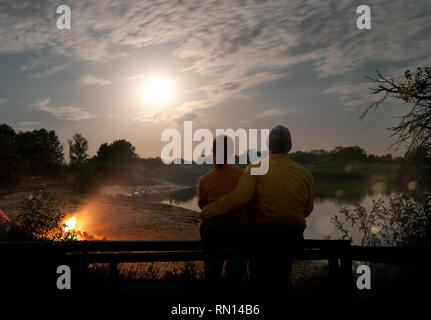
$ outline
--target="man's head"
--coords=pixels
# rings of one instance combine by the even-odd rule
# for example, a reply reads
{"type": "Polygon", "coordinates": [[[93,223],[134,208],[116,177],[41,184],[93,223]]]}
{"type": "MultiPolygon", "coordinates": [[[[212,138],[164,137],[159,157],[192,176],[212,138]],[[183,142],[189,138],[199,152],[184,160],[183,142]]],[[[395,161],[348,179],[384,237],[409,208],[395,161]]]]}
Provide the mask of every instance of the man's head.
{"type": "Polygon", "coordinates": [[[273,126],[270,130],[269,137],[269,148],[270,152],[275,153],[280,153],[284,154],[288,153],[291,149],[292,148],[292,144],[291,135],[289,130],[287,127],[280,125],[275,125],[277,126],[273,126]]]}

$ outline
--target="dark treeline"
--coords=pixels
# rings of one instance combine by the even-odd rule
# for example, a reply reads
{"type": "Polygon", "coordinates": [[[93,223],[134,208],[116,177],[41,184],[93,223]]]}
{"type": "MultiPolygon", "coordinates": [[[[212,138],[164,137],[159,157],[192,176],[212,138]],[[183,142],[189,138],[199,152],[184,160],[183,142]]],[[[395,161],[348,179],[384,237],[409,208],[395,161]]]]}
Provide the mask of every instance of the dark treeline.
{"type": "Polygon", "coordinates": [[[366,178],[372,174],[385,173],[392,171],[399,167],[403,162],[403,158],[393,158],[391,154],[379,156],[371,154],[367,155],[365,150],[357,146],[351,146],[347,147],[337,147],[330,151],[322,150],[314,150],[307,152],[298,151],[291,154],[292,159],[308,168],[312,172],[315,179],[334,180],[345,178],[366,178]]]}
{"type": "Polygon", "coordinates": [[[141,158],[136,154],[134,145],[123,139],[117,140],[109,144],[105,143],[100,146],[95,156],[89,157],[87,153],[88,149],[88,141],[80,134],[75,134],[68,142],[70,163],[66,165],[64,149],[55,131],[43,129],[24,132],[17,132],[7,124],[0,124],[0,189],[10,189],[18,185],[23,178],[40,175],[54,178],[67,175],[72,175],[72,187],[77,192],[84,192],[96,190],[101,184],[108,183],[141,184],[154,184],[160,182],[171,182],[181,184],[194,184],[199,176],[211,168],[207,165],[200,166],[192,165],[165,165],[160,158],[141,158]]]}
{"type": "Polygon", "coordinates": [[[64,159],[63,148],[55,131],[47,131],[46,129],[34,130],[30,132],[20,132],[16,133],[11,127],[5,124],[0,124],[0,187],[8,187],[16,185],[20,181],[23,176],[43,174],[48,175],[58,175],[62,169],[64,159]]]}
{"type": "MultiPolygon", "coordinates": [[[[136,154],[134,145],[123,139],[100,145],[96,155],[92,157],[88,157],[88,141],[80,134],[75,134],[68,142],[70,163],[66,165],[64,150],[55,131],[42,129],[25,132],[17,132],[7,124],[0,124],[0,188],[10,188],[16,186],[23,178],[38,175],[54,177],[68,175],[72,176],[72,187],[77,193],[97,190],[100,185],[109,183],[151,185],[156,183],[169,182],[187,185],[195,185],[199,176],[212,169],[212,165],[183,164],[175,165],[165,165],[160,158],[141,158],[136,154]]],[[[394,158],[389,154],[381,156],[367,155],[364,149],[354,145],[354,147],[337,147],[331,151],[315,150],[308,152],[297,151],[291,154],[291,158],[309,169],[317,181],[321,180],[354,179],[366,178],[374,174],[383,174],[400,172],[400,168],[405,166],[408,154],[403,158],[394,158]]],[[[426,166],[427,161],[423,160],[416,164],[416,168],[426,166]]]]}

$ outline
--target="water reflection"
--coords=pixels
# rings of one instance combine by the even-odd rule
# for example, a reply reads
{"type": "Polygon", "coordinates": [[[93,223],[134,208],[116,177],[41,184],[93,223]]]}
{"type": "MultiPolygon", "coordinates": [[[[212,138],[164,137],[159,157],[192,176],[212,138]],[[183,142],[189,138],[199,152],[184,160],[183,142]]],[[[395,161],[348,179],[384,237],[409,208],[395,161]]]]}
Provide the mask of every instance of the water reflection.
{"type": "MultiPolygon", "coordinates": [[[[92,233],[101,235],[109,239],[199,239],[199,209],[197,203],[196,187],[182,186],[171,184],[165,184],[154,186],[109,186],[104,189],[105,196],[89,200],[85,208],[75,208],[74,212],[79,222],[84,221],[86,230],[92,233]]],[[[391,194],[402,189],[416,189],[416,183],[412,182],[399,183],[395,185],[388,183],[387,180],[375,178],[371,181],[315,181],[315,205],[312,213],[307,219],[307,228],[304,236],[309,239],[322,239],[329,235],[336,239],[341,236],[336,232],[334,225],[330,223],[330,217],[339,214],[341,207],[350,207],[361,204],[369,213],[373,205],[373,201],[382,199],[387,203],[391,194]]],[[[356,243],[362,237],[354,231],[352,235],[356,243]]]]}
{"type": "MultiPolygon", "coordinates": [[[[332,236],[337,239],[334,227],[330,222],[330,217],[339,213],[341,206],[350,206],[360,204],[368,210],[372,208],[373,201],[380,199],[387,201],[394,192],[397,191],[399,186],[395,186],[383,181],[370,181],[334,181],[316,182],[315,199],[315,204],[313,212],[307,219],[307,227],[305,234],[305,238],[321,239],[327,236],[332,236]]],[[[200,211],[197,202],[196,188],[192,187],[165,194],[161,202],[172,205],[195,211],[200,211]]],[[[353,233],[353,238],[359,239],[360,235],[353,233]]]]}

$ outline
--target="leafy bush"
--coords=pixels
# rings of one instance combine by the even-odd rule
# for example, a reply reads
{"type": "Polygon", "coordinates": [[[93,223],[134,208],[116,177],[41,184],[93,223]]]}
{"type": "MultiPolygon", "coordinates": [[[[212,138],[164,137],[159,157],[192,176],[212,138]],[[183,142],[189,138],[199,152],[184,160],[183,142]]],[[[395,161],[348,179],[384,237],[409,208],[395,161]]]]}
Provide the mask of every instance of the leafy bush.
{"type": "Polygon", "coordinates": [[[417,199],[402,193],[398,193],[390,197],[388,204],[381,199],[374,201],[370,213],[361,204],[353,208],[344,207],[340,209],[340,215],[335,215],[330,218],[330,222],[335,225],[336,229],[340,232],[342,239],[348,239],[352,241],[352,231],[355,230],[359,232],[362,237],[361,241],[362,245],[370,245],[374,246],[385,245],[389,245],[394,246],[415,243],[425,240],[430,236],[431,210],[431,194],[428,193],[417,199]],[[350,224],[351,229],[345,226],[350,224]]]}
{"type": "Polygon", "coordinates": [[[65,218],[65,214],[61,210],[59,204],[52,198],[48,192],[39,192],[38,194],[29,196],[28,200],[25,201],[23,205],[22,212],[17,219],[17,223],[20,229],[29,236],[37,240],[72,240],[76,238],[76,236],[73,231],[64,232],[65,226],[63,222],[65,218]]]}

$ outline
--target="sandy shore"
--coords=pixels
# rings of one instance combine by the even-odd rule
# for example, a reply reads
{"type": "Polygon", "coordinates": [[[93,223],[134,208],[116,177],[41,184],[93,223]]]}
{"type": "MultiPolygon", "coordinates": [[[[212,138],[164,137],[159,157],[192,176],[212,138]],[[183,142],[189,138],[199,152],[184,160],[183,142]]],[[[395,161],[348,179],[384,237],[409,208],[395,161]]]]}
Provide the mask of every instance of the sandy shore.
{"type": "Polygon", "coordinates": [[[23,202],[32,194],[42,191],[48,191],[62,206],[62,211],[66,214],[66,218],[76,216],[76,227],[100,238],[128,240],[199,239],[199,227],[200,221],[198,212],[174,206],[160,203],[156,200],[147,200],[140,197],[144,194],[172,192],[185,187],[167,183],[154,186],[108,186],[103,188],[101,193],[83,198],[76,196],[59,181],[42,178],[44,179],[30,179],[22,183],[15,192],[0,195],[0,207],[9,217],[13,222],[22,211],[23,202]]]}
{"type": "Polygon", "coordinates": [[[91,234],[104,236],[108,239],[127,240],[172,240],[199,239],[199,227],[200,221],[199,214],[193,211],[165,204],[138,199],[127,196],[115,196],[96,196],[88,199],[78,206],[69,206],[67,216],[76,216],[77,228],[87,231],[91,234]]]}

